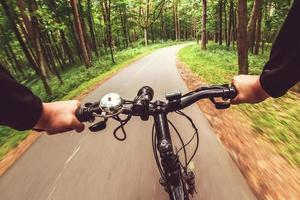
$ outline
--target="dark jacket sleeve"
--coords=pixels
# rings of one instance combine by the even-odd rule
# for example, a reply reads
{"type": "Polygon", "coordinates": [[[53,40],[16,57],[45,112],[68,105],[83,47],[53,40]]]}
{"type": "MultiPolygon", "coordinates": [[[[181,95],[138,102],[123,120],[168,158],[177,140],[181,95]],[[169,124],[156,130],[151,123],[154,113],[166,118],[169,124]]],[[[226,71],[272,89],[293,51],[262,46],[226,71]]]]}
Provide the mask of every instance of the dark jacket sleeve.
{"type": "Polygon", "coordinates": [[[20,130],[24,130],[31,129],[37,122],[41,115],[42,111],[42,103],[40,99],[32,93],[29,89],[24,86],[20,84],[6,71],[4,67],[0,65],[0,90],[1,94],[0,99],[0,124],[3,125],[9,126],[15,129],[20,130]]]}
{"type": "Polygon", "coordinates": [[[295,0],[291,9],[272,47],[272,48],[269,60],[264,67],[263,71],[260,77],[260,82],[262,87],[270,96],[275,97],[279,97],[283,95],[294,85],[300,80],[300,30],[299,26],[300,20],[300,0],[295,0]]]}

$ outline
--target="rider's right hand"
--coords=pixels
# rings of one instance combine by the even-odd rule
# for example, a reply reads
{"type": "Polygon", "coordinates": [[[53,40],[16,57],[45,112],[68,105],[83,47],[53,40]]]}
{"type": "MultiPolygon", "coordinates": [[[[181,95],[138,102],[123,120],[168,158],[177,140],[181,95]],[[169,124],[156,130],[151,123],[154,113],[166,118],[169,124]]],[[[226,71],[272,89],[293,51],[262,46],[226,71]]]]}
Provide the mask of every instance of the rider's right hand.
{"type": "Polygon", "coordinates": [[[60,133],[72,130],[77,130],[75,131],[80,132],[84,130],[84,125],[80,122],[78,120],[75,115],[76,110],[80,107],[80,102],[76,100],[72,100],[68,101],[61,101],[49,103],[43,103],[43,109],[42,114],[39,120],[35,126],[34,125],[34,129],[37,129],[47,131],[48,134],[53,134],[60,133]]]}
{"type": "Polygon", "coordinates": [[[237,90],[237,96],[233,99],[231,101],[232,104],[249,103],[253,104],[261,102],[270,97],[264,90],[261,86],[259,79],[259,76],[253,75],[239,75],[234,77],[232,81],[232,85],[234,85],[237,90]]]}

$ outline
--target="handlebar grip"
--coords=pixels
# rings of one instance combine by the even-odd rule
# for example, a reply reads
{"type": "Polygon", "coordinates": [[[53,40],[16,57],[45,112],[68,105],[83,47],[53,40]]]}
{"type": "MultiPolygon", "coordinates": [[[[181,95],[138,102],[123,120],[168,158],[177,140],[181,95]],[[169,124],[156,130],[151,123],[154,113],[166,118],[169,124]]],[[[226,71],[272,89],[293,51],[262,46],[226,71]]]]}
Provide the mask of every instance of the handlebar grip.
{"type": "Polygon", "coordinates": [[[229,94],[228,99],[233,99],[237,96],[238,92],[235,86],[230,86],[229,89],[229,94]]]}
{"type": "Polygon", "coordinates": [[[83,109],[80,107],[76,109],[75,114],[75,115],[79,122],[80,121],[81,122],[85,122],[83,113],[83,109]]]}
{"type": "Polygon", "coordinates": [[[92,113],[92,109],[88,107],[86,109],[86,107],[84,108],[79,108],[75,111],[75,115],[77,119],[81,122],[95,121],[94,120],[95,118],[92,113]]]}

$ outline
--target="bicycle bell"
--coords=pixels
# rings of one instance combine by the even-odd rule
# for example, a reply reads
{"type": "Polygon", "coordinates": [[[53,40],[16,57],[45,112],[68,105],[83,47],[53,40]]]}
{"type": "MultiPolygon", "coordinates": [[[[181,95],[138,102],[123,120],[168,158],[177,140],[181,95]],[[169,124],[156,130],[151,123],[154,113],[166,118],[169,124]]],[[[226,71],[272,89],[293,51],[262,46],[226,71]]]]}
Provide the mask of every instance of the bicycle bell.
{"type": "Polygon", "coordinates": [[[123,100],[119,94],[115,93],[108,93],[102,97],[100,101],[99,106],[103,112],[104,111],[107,114],[111,115],[115,114],[120,111],[121,108],[122,110],[123,100]]]}

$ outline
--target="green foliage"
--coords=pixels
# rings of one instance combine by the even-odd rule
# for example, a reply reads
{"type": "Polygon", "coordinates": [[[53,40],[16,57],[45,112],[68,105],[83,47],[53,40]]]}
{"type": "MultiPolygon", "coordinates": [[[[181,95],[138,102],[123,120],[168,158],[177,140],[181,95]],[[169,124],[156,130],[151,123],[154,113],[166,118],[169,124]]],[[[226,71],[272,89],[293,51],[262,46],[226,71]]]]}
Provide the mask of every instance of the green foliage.
{"type": "Polygon", "coordinates": [[[12,149],[14,148],[23,140],[28,136],[28,132],[24,131],[25,132],[18,132],[12,129],[5,127],[0,127],[0,160],[12,149]]]}
{"type": "MultiPolygon", "coordinates": [[[[196,72],[202,76],[209,82],[218,84],[230,81],[232,76],[237,74],[238,70],[237,61],[237,55],[234,48],[229,48],[225,46],[220,46],[212,43],[208,45],[208,51],[200,51],[198,46],[196,45],[183,49],[181,54],[179,54],[179,58],[181,58],[196,72]],[[195,58],[202,58],[200,62],[199,59],[192,59],[195,58]],[[186,56],[183,58],[180,56],[186,56]]],[[[249,55],[250,74],[257,74],[260,72],[263,65],[267,58],[267,55],[261,55],[257,56],[253,55],[249,55]]]]}
{"type": "MultiPolygon", "coordinates": [[[[274,144],[280,154],[293,164],[300,166],[300,115],[300,95],[290,92],[283,97],[275,99],[271,99],[259,104],[253,105],[247,105],[245,104],[233,107],[248,117],[251,124],[256,133],[260,134],[270,142],[274,144]]],[[[179,53],[179,59],[188,66],[196,73],[210,83],[215,84],[230,83],[233,76],[237,74],[237,60],[235,51],[231,48],[229,49],[223,46],[214,45],[210,44],[207,51],[202,51],[199,46],[195,45],[189,46],[183,49],[179,53]]],[[[250,55],[249,60],[249,68],[251,74],[260,74],[262,68],[268,57],[267,54],[258,56],[250,55]]]]}

